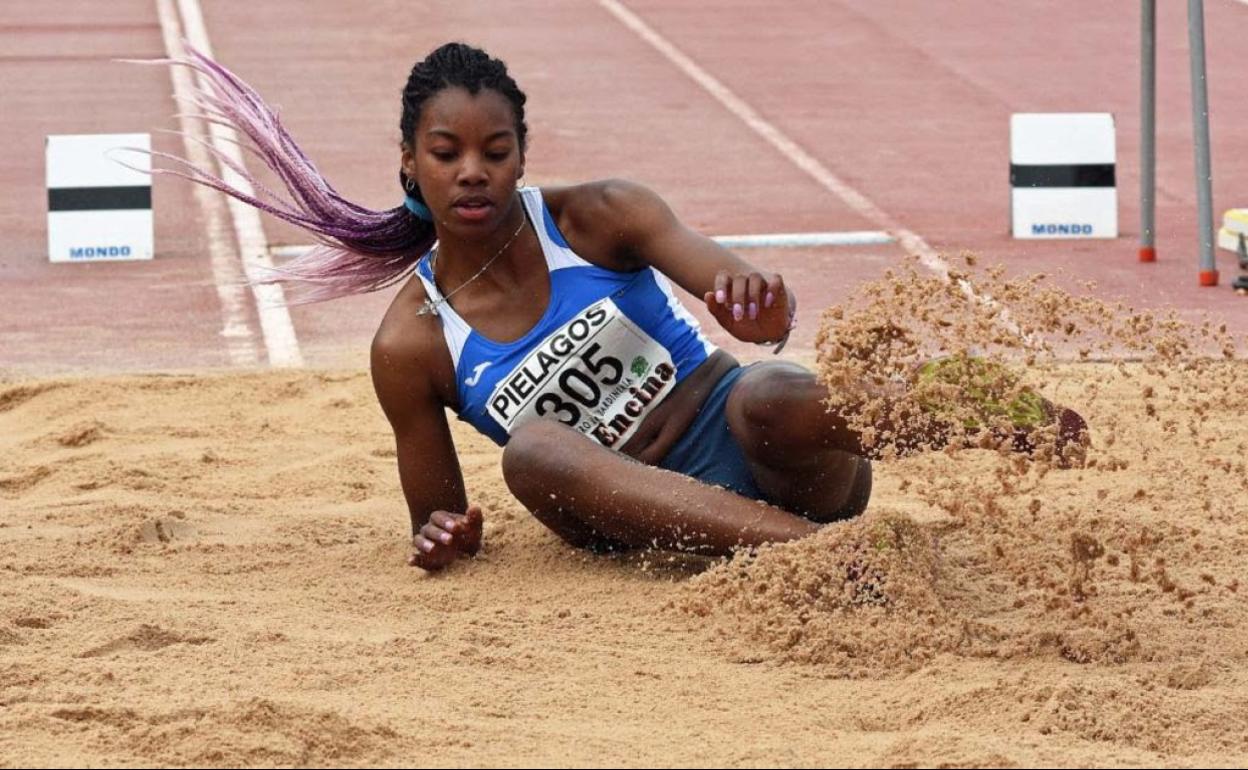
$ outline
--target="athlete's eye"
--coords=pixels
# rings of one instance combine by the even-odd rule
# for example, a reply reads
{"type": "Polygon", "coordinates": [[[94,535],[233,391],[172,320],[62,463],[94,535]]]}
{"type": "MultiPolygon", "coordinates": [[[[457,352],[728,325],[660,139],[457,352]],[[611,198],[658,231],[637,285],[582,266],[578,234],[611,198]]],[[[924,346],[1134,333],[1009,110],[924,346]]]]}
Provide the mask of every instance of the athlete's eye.
{"type": "Polygon", "coordinates": [[[487,158],[492,161],[499,162],[506,160],[510,156],[511,152],[509,148],[505,150],[494,150],[488,153],[487,154],[487,158]]]}
{"type": "Polygon", "coordinates": [[[448,161],[454,159],[456,153],[452,150],[444,149],[433,149],[429,152],[437,159],[443,161],[448,161]]]}

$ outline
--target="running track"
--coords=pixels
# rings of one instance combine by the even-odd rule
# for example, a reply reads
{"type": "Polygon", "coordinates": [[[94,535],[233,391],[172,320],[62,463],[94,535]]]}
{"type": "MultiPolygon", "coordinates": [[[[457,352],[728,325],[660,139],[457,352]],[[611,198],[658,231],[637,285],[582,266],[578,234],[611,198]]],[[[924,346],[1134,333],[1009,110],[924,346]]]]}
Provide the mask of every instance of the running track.
{"type": "MultiPolygon", "coordinates": [[[[1228,289],[1236,272],[1232,256],[1220,251],[1221,287],[1197,288],[1195,217],[1184,3],[1158,3],[1158,264],[1136,263],[1139,3],[1054,1],[923,3],[895,0],[804,0],[773,4],[679,0],[623,0],[621,6],[874,208],[846,203],[608,10],[609,0],[530,0],[508,3],[367,3],[213,0],[203,12],[216,56],[281,106],[287,126],[344,195],[379,209],[397,204],[398,95],[412,62],[448,38],[471,41],[505,59],[529,97],[531,140],[527,184],[552,184],[612,176],[638,179],[663,194],[687,222],[709,234],[880,229],[875,211],[947,255],[968,249],[1020,271],[1058,270],[1139,306],[1176,308],[1189,316],[1205,310],[1248,332],[1248,302],[1228,289]],[[1109,111],[1117,115],[1121,238],[1114,241],[1013,241],[1008,234],[1008,117],[1018,111],[1109,111]]],[[[231,290],[210,258],[212,247],[237,252],[231,228],[178,181],[156,180],[158,258],[151,262],[51,266],[46,255],[43,136],[53,133],[122,132],[177,128],[170,78],[166,70],[110,63],[112,57],[153,58],[165,54],[156,0],[61,1],[7,6],[0,24],[0,126],[7,140],[0,161],[0,375],[268,365],[254,299],[245,291],[237,308],[224,307],[231,290]]],[[[1248,205],[1248,103],[1240,86],[1248,6],[1236,0],[1206,0],[1215,210],[1248,205]]],[[[896,245],[748,251],[746,257],[786,275],[799,288],[804,320],[790,349],[809,355],[818,310],[900,261],[906,251],[896,245]]],[[[303,359],[311,366],[365,366],[368,344],[389,293],[291,311],[303,359]]],[[[270,245],[305,243],[300,232],[266,219],[265,234],[270,245]]],[[[179,137],[157,135],[156,148],[183,154],[179,137]]],[[[756,353],[714,334],[715,340],[753,357],[756,353]]]]}

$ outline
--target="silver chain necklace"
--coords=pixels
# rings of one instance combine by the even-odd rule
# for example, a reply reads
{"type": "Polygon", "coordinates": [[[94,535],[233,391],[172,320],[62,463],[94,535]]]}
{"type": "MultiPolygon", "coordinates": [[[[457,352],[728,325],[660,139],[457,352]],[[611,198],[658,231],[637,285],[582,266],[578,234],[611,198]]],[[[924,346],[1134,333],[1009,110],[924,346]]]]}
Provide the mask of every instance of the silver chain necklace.
{"type": "MultiPolygon", "coordinates": [[[[459,287],[435,300],[427,298],[421,308],[417,311],[417,315],[425,315],[432,314],[437,315],[438,307],[447,303],[452,296],[477,279],[508,249],[524,228],[528,221],[528,216],[524,215],[518,228],[508,240],[490,259],[486,261],[477,273],[463,283],[459,287]]],[[[433,277],[431,281],[436,290],[436,276],[435,269],[438,252],[436,246],[430,257],[430,272],[433,277]]]]}

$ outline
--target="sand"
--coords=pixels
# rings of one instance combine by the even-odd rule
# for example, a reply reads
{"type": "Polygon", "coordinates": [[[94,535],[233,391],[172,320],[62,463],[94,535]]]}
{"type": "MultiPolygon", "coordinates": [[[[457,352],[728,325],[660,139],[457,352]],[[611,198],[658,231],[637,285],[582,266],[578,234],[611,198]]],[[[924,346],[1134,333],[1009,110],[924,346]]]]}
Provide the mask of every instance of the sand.
{"type": "MultiPolygon", "coordinates": [[[[801,541],[717,561],[659,553],[599,558],[567,548],[513,501],[499,475],[499,449],[461,424],[453,426],[472,500],[486,507],[486,543],[480,556],[434,576],[406,566],[407,528],[390,433],[364,371],[191,373],[0,381],[0,765],[907,765],[1216,766],[1248,764],[1248,606],[1246,599],[1248,364],[1201,350],[1153,348],[1147,357],[1125,364],[1055,354],[1028,370],[1025,380],[1049,399],[1079,406],[1094,429],[1086,463],[1069,468],[986,449],[918,454],[878,463],[876,491],[867,515],[801,541]]],[[[835,378],[826,346],[818,367],[835,378]]]]}

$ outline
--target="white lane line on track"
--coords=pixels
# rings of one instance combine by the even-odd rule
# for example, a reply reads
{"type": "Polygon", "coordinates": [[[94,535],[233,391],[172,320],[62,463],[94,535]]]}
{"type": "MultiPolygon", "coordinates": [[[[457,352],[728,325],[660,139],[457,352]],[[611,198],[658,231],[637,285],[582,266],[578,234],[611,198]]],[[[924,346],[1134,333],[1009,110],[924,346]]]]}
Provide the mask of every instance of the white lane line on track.
{"type": "MultiPolygon", "coordinates": [[[[880,231],[843,231],[839,232],[773,233],[713,236],[713,240],[728,248],[782,248],[877,245],[891,243],[895,240],[890,234],[880,231]]],[[[270,247],[270,256],[281,259],[298,257],[310,250],[313,246],[305,245],[287,245],[270,247]]]]}
{"type": "MultiPolygon", "coordinates": [[[[254,333],[247,319],[247,292],[241,266],[229,242],[230,236],[229,214],[222,199],[216,192],[199,185],[192,185],[192,193],[205,217],[209,239],[208,244],[212,272],[223,315],[222,336],[225,340],[230,361],[233,366],[256,367],[261,361],[254,333]]],[[[210,167],[213,162],[211,155],[195,138],[203,138],[201,125],[180,112],[179,118],[186,158],[201,167],[210,167]]],[[[155,0],[167,54],[172,58],[181,53],[181,29],[172,0],[155,0]]],[[[179,67],[169,67],[175,94],[189,94],[193,87],[190,70],[179,67]]]]}
{"type": "MultiPolygon", "coordinates": [[[[251,283],[270,366],[282,368],[302,367],[304,363],[291,317],[285,302],[284,291],[280,285],[258,283],[272,266],[259,212],[250,206],[231,197],[226,197],[245,274],[251,283]]],[[[190,44],[209,57],[214,56],[198,0],[176,0],[185,35],[190,44]]],[[[243,161],[237,133],[231,128],[210,121],[208,125],[210,141],[215,149],[241,165],[243,161]]],[[[224,164],[216,163],[221,178],[242,192],[251,195],[255,192],[250,183],[224,164]]],[[[188,94],[178,94],[180,101],[189,102],[188,94]]]]}
{"type": "MultiPolygon", "coordinates": [[[[674,45],[616,0],[598,0],[599,4],[676,66],[767,142],[861,216],[894,236],[904,250],[916,256],[922,265],[946,280],[951,280],[950,265],[917,234],[905,228],[863,194],[838,177],[775,126],[761,116],[747,103],[682,52],[674,45]]],[[[1001,308],[996,318],[1005,329],[1016,334],[1023,334],[1007,309],[989,295],[979,292],[967,279],[958,277],[955,284],[970,300],[1001,308]]],[[[1040,342],[1033,336],[1027,333],[1024,338],[1034,344],[1040,342]]]]}
{"type": "Polygon", "coordinates": [[[772,233],[714,236],[713,240],[728,248],[797,248],[802,247],[874,245],[891,243],[895,240],[889,233],[881,231],[842,231],[838,232],[772,233]]]}
{"type": "Polygon", "coordinates": [[[842,180],[722,83],[707,72],[674,45],[616,0],[598,0],[600,5],[660,53],[796,166],[842,201],[853,211],[882,229],[893,234],[905,250],[918,256],[924,266],[942,275],[948,275],[949,265],[918,235],[902,226],[863,194],[842,180]]]}

